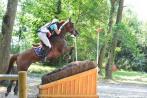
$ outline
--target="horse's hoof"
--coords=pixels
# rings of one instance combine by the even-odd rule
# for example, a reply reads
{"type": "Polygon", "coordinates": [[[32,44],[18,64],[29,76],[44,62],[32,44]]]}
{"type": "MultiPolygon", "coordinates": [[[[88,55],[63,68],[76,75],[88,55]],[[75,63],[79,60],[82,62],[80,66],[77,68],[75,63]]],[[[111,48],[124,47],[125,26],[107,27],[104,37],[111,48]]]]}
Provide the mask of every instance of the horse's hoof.
{"type": "Polygon", "coordinates": [[[5,93],[5,97],[9,96],[8,95],[8,93],[5,93]]]}
{"type": "Polygon", "coordinates": [[[15,93],[14,91],[14,95],[17,95],[18,94],[17,90],[15,93]]]}

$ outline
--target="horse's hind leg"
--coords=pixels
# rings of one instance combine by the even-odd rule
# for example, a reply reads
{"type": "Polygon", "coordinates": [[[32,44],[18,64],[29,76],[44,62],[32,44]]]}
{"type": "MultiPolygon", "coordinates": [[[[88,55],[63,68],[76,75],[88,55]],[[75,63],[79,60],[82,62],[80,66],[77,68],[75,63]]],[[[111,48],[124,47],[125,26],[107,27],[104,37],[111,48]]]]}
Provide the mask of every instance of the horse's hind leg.
{"type": "Polygon", "coordinates": [[[11,80],[10,83],[7,88],[7,93],[6,91],[5,96],[9,96],[8,95],[11,91],[14,80],[11,80]]]}
{"type": "Polygon", "coordinates": [[[16,84],[14,90],[14,95],[17,95],[18,93],[18,81],[17,79],[16,84]]]}

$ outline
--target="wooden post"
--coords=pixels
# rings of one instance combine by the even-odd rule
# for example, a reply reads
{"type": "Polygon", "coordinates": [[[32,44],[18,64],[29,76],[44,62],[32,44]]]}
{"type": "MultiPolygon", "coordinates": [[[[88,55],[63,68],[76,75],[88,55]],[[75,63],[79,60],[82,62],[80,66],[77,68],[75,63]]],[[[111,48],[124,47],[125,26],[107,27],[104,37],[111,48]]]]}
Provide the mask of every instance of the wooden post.
{"type": "Polygon", "coordinates": [[[78,60],[77,55],[77,41],[76,37],[74,38],[75,44],[75,50],[76,62],[78,60]]]}
{"type": "Polygon", "coordinates": [[[97,53],[96,62],[98,66],[98,64],[99,60],[98,62],[99,58],[99,33],[103,31],[103,29],[102,28],[98,28],[97,30],[96,28],[97,36],[97,53]]]}
{"type": "Polygon", "coordinates": [[[20,71],[19,73],[18,71],[19,79],[18,77],[19,90],[19,98],[27,98],[27,73],[24,71],[20,71]]]}

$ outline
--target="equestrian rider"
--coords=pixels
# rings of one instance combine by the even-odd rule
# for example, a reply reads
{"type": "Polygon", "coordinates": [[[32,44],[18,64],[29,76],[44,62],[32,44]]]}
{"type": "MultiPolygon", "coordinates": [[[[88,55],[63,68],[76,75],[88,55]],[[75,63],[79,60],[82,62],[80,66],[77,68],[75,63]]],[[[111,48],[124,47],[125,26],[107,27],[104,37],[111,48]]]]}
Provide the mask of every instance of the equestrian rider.
{"type": "Polygon", "coordinates": [[[48,38],[48,37],[50,37],[52,34],[51,34],[54,30],[56,34],[59,35],[61,31],[61,26],[58,31],[57,23],[59,22],[58,19],[53,19],[52,22],[50,22],[42,26],[38,31],[38,35],[41,41],[50,49],[51,49],[51,44],[48,38]],[[47,34],[48,36],[47,38],[47,34]]]}

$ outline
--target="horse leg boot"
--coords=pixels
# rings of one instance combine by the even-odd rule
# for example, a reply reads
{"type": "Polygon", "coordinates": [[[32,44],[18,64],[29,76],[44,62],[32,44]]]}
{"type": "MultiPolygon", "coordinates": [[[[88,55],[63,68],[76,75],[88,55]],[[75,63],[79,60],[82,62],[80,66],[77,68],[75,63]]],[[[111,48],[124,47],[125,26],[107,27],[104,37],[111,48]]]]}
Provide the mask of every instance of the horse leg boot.
{"type": "Polygon", "coordinates": [[[14,95],[17,95],[18,93],[18,81],[17,79],[16,84],[14,90],[14,95]]]}
{"type": "Polygon", "coordinates": [[[9,96],[8,95],[11,91],[11,90],[14,80],[11,80],[10,83],[7,88],[7,93],[6,91],[5,96],[9,96]]]}

